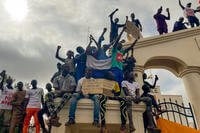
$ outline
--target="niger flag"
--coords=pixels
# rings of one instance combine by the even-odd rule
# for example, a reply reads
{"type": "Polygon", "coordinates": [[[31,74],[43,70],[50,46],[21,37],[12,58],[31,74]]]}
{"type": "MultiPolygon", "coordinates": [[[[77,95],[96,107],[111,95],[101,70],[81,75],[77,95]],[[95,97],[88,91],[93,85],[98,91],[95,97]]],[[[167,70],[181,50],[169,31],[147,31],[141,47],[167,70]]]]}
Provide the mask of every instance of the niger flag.
{"type": "Polygon", "coordinates": [[[200,131],[197,130],[186,126],[180,125],[182,124],[175,123],[165,119],[161,118],[160,118],[158,119],[157,120],[157,125],[160,130],[161,128],[161,133],[200,133],[200,131]]]}

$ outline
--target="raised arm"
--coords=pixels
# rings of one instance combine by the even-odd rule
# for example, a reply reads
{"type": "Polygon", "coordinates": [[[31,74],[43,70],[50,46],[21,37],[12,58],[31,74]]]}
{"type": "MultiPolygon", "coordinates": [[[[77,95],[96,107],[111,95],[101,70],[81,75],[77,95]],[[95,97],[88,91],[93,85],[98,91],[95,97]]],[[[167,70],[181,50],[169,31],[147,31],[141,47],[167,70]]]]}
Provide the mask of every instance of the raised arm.
{"type": "Polygon", "coordinates": [[[113,16],[118,10],[119,9],[115,9],[109,16],[110,18],[110,22],[113,23],[113,16]]]}
{"type": "Polygon", "coordinates": [[[129,50],[133,49],[133,48],[137,42],[138,40],[137,39],[131,44],[132,45],[124,50],[126,54],[129,50]]]}
{"type": "Polygon", "coordinates": [[[179,6],[184,10],[186,8],[182,5],[181,1],[182,0],[179,0],[179,6]]]}
{"type": "Polygon", "coordinates": [[[101,47],[98,43],[91,34],[91,38],[93,42],[94,41],[98,49],[99,48],[101,47]]]}
{"type": "Polygon", "coordinates": [[[165,18],[168,20],[170,20],[170,15],[169,8],[166,8],[166,10],[168,14],[169,15],[165,18]]]}
{"type": "Polygon", "coordinates": [[[59,51],[61,47],[62,46],[57,46],[56,56],[55,57],[59,60],[63,62],[65,62],[65,59],[60,57],[59,55],[59,51]]]}
{"type": "Polygon", "coordinates": [[[124,32],[126,28],[125,25],[124,27],[116,39],[113,43],[113,47],[115,50],[118,43],[121,38],[121,37],[124,32]]]}
{"type": "Polygon", "coordinates": [[[100,37],[99,36],[98,44],[100,48],[101,46],[102,41],[104,41],[104,34],[106,33],[107,29],[108,28],[104,28],[102,33],[100,37]]]}
{"type": "Polygon", "coordinates": [[[91,46],[92,42],[92,38],[90,34],[89,41],[89,43],[86,48],[86,54],[88,55],[89,54],[89,50],[91,46]]]}
{"type": "Polygon", "coordinates": [[[0,83],[0,90],[3,90],[3,86],[6,75],[6,71],[4,69],[0,74],[1,78],[2,76],[2,81],[0,83]]]}
{"type": "Polygon", "coordinates": [[[197,9],[193,11],[195,12],[193,13],[200,12],[200,9],[197,9]]]}
{"type": "Polygon", "coordinates": [[[154,89],[156,86],[156,84],[158,80],[158,76],[156,74],[155,77],[154,84],[152,85],[146,81],[143,82],[148,85],[151,89],[154,89]]]}
{"type": "Polygon", "coordinates": [[[119,28],[124,27],[126,24],[128,20],[128,16],[126,16],[126,20],[124,24],[117,24],[119,28]]]}
{"type": "Polygon", "coordinates": [[[142,32],[142,26],[138,18],[138,23],[140,31],[142,32]]]}

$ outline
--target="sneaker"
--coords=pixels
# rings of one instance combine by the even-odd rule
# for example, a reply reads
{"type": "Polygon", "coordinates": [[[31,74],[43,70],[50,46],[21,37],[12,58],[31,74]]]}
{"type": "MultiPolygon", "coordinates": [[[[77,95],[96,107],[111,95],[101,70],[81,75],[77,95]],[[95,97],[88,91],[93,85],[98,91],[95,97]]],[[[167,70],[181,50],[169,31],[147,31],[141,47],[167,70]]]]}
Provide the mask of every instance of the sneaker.
{"type": "Polygon", "coordinates": [[[151,131],[158,133],[162,131],[158,128],[147,127],[148,130],[151,131]]]}
{"type": "Polygon", "coordinates": [[[59,117],[55,116],[56,117],[51,117],[49,123],[49,125],[57,127],[60,127],[62,125],[59,121],[59,117]]]}
{"type": "Polygon", "coordinates": [[[134,126],[133,128],[129,128],[130,132],[130,133],[134,133],[136,130],[134,126]]]}
{"type": "Polygon", "coordinates": [[[101,126],[100,133],[107,133],[107,130],[105,126],[103,126],[102,128],[101,126]]]}
{"type": "Polygon", "coordinates": [[[96,120],[91,124],[97,127],[100,127],[99,121],[96,120]]]}
{"type": "Polygon", "coordinates": [[[68,122],[65,123],[65,126],[67,126],[75,124],[75,120],[72,118],[70,118],[68,122]]]}
{"type": "Polygon", "coordinates": [[[126,131],[126,125],[121,125],[120,129],[120,133],[125,133],[126,131]]]}

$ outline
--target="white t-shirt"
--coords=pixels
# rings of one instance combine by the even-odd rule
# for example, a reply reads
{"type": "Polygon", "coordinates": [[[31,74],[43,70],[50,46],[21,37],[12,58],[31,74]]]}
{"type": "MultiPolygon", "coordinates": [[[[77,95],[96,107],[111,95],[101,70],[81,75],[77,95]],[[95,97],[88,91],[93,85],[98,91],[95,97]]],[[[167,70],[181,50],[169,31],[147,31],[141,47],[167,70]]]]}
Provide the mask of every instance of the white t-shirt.
{"type": "Polygon", "coordinates": [[[27,91],[27,94],[29,98],[29,102],[28,103],[27,108],[41,108],[41,98],[44,94],[43,89],[42,88],[38,88],[36,89],[31,89],[27,91]]]}
{"type": "MultiPolygon", "coordinates": [[[[82,77],[84,78],[81,78],[78,82],[76,89],[76,93],[77,92],[81,91],[82,87],[83,80],[87,78],[86,77],[82,77]]],[[[92,79],[94,78],[89,78],[92,79]]]]}
{"type": "Polygon", "coordinates": [[[140,88],[138,83],[136,82],[131,83],[125,80],[123,81],[122,81],[121,85],[122,83],[122,87],[126,87],[128,90],[131,96],[136,96],[136,92],[135,94],[136,89],[139,89],[140,88]]]}
{"type": "Polygon", "coordinates": [[[3,88],[3,92],[1,89],[0,92],[0,109],[3,109],[12,110],[11,100],[12,100],[13,95],[15,92],[16,91],[12,89],[8,89],[6,86],[3,88]]]}

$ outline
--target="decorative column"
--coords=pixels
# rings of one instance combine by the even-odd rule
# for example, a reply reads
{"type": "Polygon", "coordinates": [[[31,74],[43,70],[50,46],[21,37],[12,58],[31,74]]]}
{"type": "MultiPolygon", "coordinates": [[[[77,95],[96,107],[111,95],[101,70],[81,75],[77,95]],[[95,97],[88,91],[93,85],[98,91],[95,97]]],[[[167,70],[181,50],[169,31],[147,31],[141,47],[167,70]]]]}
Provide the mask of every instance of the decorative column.
{"type": "Polygon", "coordinates": [[[141,88],[143,84],[143,76],[142,76],[144,72],[144,67],[142,66],[136,65],[136,67],[134,68],[135,80],[140,84],[141,88]]]}
{"type": "Polygon", "coordinates": [[[179,76],[182,77],[182,78],[184,82],[187,94],[193,108],[197,123],[197,126],[200,127],[200,103],[199,105],[200,101],[200,67],[189,67],[187,68],[181,72],[179,76]]]}

